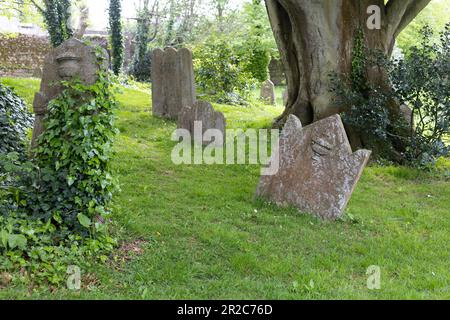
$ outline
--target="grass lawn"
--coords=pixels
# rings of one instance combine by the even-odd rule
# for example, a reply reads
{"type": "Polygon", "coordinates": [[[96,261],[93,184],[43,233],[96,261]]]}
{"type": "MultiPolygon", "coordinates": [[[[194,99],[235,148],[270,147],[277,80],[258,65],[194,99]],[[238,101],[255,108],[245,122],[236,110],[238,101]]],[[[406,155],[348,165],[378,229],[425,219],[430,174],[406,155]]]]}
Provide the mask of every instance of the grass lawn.
{"type": "MultiPolygon", "coordinates": [[[[39,289],[30,295],[26,287],[11,287],[0,291],[0,299],[42,298],[59,299],[345,299],[375,299],[450,298],[450,183],[443,173],[424,173],[408,168],[371,166],[367,168],[348,207],[346,217],[337,223],[324,222],[289,208],[279,208],[252,200],[259,177],[259,168],[255,166],[175,166],[169,157],[175,143],[169,140],[176,123],[151,117],[151,96],[143,90],[124,89],[119,99],[118,125],[121,131],[116,143],[117,154],[114,161],[122,190],[115,198],[115,220],[123,240],[146,240],[143,253],[134,257],[122,269],[99,265],[96,271],[97,282],[77,293],[61,289],[50,293],[48,289],[39,289]],[[381,290],[368,291],[366,269],[373,264],[381,268],[381,290]]],[[[233,128],[267,126],[283,107],[239,107],[216,105],[229,118],[228,125],[233,128]]],[[[12,86],[30,103],[39,83],[35,80],[15,79],[1,79],[5,83],[12,86]]],[[[450,161],[442,159],[441,166],[450,169],[450,161]]]]}

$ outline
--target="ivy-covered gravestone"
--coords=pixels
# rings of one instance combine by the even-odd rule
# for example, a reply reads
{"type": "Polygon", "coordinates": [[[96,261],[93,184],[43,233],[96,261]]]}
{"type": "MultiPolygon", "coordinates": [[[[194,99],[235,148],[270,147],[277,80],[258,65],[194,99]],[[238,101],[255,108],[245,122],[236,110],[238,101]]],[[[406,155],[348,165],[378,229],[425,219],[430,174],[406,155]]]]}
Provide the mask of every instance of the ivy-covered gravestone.
{"type": "Polygon", "coordinates": [[[97,80],[100,69],[108,70],[108,55],[105,49],[101,51],[104,56],[102,64],[98,63],[99,59],[97,55],[99,48],[91,46],[77,39],[73,38],[66,41],[49,53],[45,60],[41,85],[40,92],[36,93],[34,101],[35,122],[34,126],[32,142],[33,147],[37,146],[37,140],[44,130],[44,125],[43,121],[46,114],[49,102],[61,94],[64,89],[62,81],[78,80],[85,85],[93,85],[97,80]]]}

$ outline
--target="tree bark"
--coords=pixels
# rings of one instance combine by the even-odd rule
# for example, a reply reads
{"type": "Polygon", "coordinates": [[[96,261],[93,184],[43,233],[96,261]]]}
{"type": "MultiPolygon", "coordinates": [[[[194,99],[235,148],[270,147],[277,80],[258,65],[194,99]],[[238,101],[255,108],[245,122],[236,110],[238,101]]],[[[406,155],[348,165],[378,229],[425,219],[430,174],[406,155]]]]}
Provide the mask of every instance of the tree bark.
{"type": "MultiPolygon", "coordinates": [[[[342,111],[333,106],[333,97],[329,89],[330,74],[334,72],[340,74],[350,74],[352,66],[353,47],[356,33],[360,27],[364,29],[365,43],[368,48],[379,50],[390,57],[394,46],[396,37],[416,16],[432,0],[389,0],[386,5],[384,0],[266,0],[268,14],[286,73],[289,96],[285,111],[276,121],[275,126],[282,126],[290,114],[298,116],[304,125],[306,125],[342,111]],[[366,23],[370,16],[367,10],[370,5],[377,5],[381,10],[381,29],[369,30],[366,23]]],[[[368,79],[375,84],[387,84],[385,74],[379,70],[368,70],[368,79]]]]}

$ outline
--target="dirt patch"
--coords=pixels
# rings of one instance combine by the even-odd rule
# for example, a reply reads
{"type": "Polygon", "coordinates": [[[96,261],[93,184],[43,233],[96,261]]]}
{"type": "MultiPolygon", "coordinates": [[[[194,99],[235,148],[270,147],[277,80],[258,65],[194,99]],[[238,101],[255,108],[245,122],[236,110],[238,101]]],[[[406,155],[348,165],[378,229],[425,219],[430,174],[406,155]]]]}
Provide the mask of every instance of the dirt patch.
{"type": "Polygon", "coordinates": [[[114,253],[112,259],[112,264],[114,268],[118,269],[122,269],[125,264],[134,258],[143,254],[145,250],[144,248],[148,245],[148,242],[144,240],[139,239],[131,242],[124,242],[114,253]]]}

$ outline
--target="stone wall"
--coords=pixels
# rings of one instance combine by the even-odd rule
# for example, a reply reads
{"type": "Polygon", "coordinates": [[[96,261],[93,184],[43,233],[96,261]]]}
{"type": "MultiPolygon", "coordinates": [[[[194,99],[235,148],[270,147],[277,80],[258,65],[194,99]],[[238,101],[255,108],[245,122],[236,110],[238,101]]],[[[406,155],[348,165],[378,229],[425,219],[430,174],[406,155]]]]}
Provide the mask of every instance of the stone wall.
{"type": "MultiPolygon", "coordinates": [[[[45,57],[51,49],[51,46],[47,37],[22,34],[0,34],[0,76],[28,77],[39,76],[37,70],[42,68],[45,57]]],[[[107,36],[88,35],[85,38],[106,49],[108,48],[108,40],[107,36]]]]}
{"type": "Polygon", "coordinates": [[[283,66],[280,60],[272,59],[269,65],[270,80],[277,86],[284,85],[286,84],[286,80],[284,71],[283,66]]]}
{"type": "Polygon", "coordinates": [[[9,34],[0,34],[0,76],[32,76],[35,70],[42,67],[45,56],[50,51],[51,47],[46,37],[42,37],[22,34],[17,34],[13,35],[9,34]]]}

